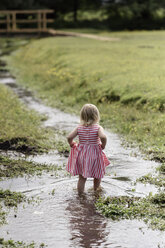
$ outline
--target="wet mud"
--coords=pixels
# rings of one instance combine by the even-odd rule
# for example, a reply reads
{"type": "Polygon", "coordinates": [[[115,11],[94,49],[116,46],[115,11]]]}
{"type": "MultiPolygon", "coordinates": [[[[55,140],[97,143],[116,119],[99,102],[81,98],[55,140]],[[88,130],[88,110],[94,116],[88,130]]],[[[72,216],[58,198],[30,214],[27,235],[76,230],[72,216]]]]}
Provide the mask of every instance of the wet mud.
{"type": "Polygon", "coordinates": [[[27,138],[25,137],[26,138],[21,137],[23,138],[17,137],[19,138],[15,138],[1,142],[0,140],[0,149],[3,150],[7,151],[9,150],[13,150],[22,152],[27,154],[28,153],[33,153],[37,152],[37,151],[36,147],[30,146],[23,144],[24,145],[19,145],[19,142],[27,142],[27,138]]]}
{"type": "MultiPolygon", "coordinates": [[[[9,151],[5,153],[8,156],[15,158],[23,157],[25,159],[37,162],[38,163],[57,164],[63,168],[56,176],[49,173],[43,173],[41,177],[36,176],[28,178],[22,177],[5,180],[0,182],[0,187],[4,189],[8,189],[22,192],[28,197],[40,198],[39,203],[19,205],[16,215],[14,210],[11,210],[7,218],[8,224],[1,227],[1,237],[8,239],[21,240],[25,242],[29,242],[34,241],[39,244],[43,242],[50,248],[59,247],[57,248],[80,247],[90,248],[93,247],[130,248],[157,248],[155,247],[165,248],[165,243],[164,232],[150,229],[143,221],[137,220],[129,220],[113,221],[102,216],[96,209],[94,204],[98,196],[93,193],[93,182],[91,179],[87,180],[85,192],[80,198],[77,193],[77,177],[70,177],[65,170],[67,158],[56,151],[51,151],[47,154],[34,155],[26,156],[22,153],[9,151]]],[[[106,174],[102,181],[102,189],[99,195],[104,197],[109,196],[131,196],[144,197],[150,193],[156,193],[158,190],[154,185],[138,183],[135,184],[136,179],[150,172],[153,172],[158,165],[156,162],[143,159],[142,156],[137,149],[123,147],[119,136],[106,130],[108,141],[105,153],[111,161],[111,165],[107,167],[106,174]]],[[[17,85],[16,79],[11,76],[9,72],[0,74],[0,83],[4,84],[13,90],[28,108],[35,110],[39,113],[47,116],[47,118],[43,123],[44,127],[58,129],[67,132],[71,130],[80,122],[78,117],[47,106],[34,97],[30,92],[17,85]]]]}

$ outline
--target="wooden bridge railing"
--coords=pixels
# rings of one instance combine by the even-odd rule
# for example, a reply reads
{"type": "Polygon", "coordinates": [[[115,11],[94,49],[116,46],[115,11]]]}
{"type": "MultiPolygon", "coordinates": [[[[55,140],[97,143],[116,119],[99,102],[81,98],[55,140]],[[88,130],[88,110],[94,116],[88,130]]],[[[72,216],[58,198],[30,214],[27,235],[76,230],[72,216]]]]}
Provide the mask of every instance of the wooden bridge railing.
{"type": "Polygon", "coordinates": [[[49,19],[47,18],[47,14],[52,13],[55,11],[53,10],[13,10],[7,11],[3,10],[5,11],[0,11],[0,29],[0,33],[15,33],[19,32],[24,33],[39,32],[48,32],[48,30],[47,23],[51,23],[55,21],[53,19],[49,19]],[[20,29],[19,24],[26,24],[28,23],[37,23],[37,27],[31,28],[24,28],[26,27],[21,28],[20,29]],[[19,16],[20,14],[28,17],[26,18],[28,19],[21,19],[19,16]],[[33,20],[32,15],[36,17],[36,19],[34,19],[33,20]],[[2,16],[3,18],[2,20],[1,18],[2,16]],[[4,26],[3,28],[1,27],[4,26]]]}

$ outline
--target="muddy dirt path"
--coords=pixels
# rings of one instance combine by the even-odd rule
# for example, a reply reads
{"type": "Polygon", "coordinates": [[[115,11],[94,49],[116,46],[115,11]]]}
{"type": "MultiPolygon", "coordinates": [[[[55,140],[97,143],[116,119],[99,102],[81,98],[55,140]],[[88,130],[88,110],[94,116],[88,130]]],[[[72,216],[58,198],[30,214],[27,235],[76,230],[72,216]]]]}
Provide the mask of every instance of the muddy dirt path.
{"type": "MultiPolygon", "coordinates": [[[[59,155],[57,151],[52,151],[48,154],[43,154],[24,158],[30,160],[40,163],[53,164],[61,165],[63,169],[59,171],[55,176],[50,173],[44,173],[41,177],[36,176],[29,178],[17,178],[6,180],[0,182],[0,188],[24,192],[29,197],[39,197],[39,203],[20,205],[15,216],[14,210],[10,211],[7,219],[8,224],[1,227],[1,237],[8,239],[21,240],[25,242],[35,241],[37,244],[44,243],[51,248],[85,247],[86,248],[96,247],[127,248],[148,248],[165,247],[165,240],[163,232],[150,230],[143,221],[133,220],[112,221],[97,213],[94,205],[95,199],[92,188],[92,180],[88,179],[84,197],[80,198],[77,193],[76,187],[77,181],[77,177],[70,177],[65,171],[65,166],[67,158],[59,155]]],[[[102,195],[105,196],[133,195],[143,197],[147,195],[151,192],[155,193],[157,190],[153,185],[144,185],[140,183],[134,184],[137,178],[146,174],[154,170],[157,165],[155,162],[144,160],[137,149],[125,148],[121,145],[121,141],[118,135],[107,131],[108,143],[105,152],[111,161],[111,165],[107,169],[106,175],[102,181],[102,195]]],[[[17,85],[15,80],[7,70],[0,73],[0,83],[4,84],[9,87],[14,91],[27,107],[47,116],[47,120],[43,124],[45,127],[58,129],[68,132],[78,124],[78,117],[44,105],[43,103],[33,97],[32,93],[17,85]]],[[[23,154],[10,152],[6,155],[16,157],[24,157],[23,154]]]]}
{"type": "Polygon", "coordinates": [[[57,30],[51,29],[50,28],[48,32],[50,32],[48,33],[54,36],[68,36],[77,37],[86,38],[98,40],[103,41],[118,41],[121,39],[119,38],[101,36],[92,34],[81,33],[71,32],[57,30]]]}

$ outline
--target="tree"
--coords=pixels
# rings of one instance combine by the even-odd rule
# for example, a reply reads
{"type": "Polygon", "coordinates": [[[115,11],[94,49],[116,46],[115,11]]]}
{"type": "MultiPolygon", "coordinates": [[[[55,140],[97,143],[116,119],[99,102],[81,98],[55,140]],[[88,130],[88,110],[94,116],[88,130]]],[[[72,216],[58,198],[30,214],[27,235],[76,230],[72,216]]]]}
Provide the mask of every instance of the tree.
{"type": "Polygon", "coordinates": [[[27,1],[19,0],[1,0],[0,3],[0,9],[2,10],[6,10],[10,9],[8,10],[21,9],[31,9],[36,8],[39,6],[36,3],[38,2],[34,0],[25,0],[27,1]]]}
{"type": "Polygon", "coordinates": [[[79,0],[74,0],[74,22],[77,22],[77,13],[79,0]]]}
{"type": "Polygon", "coordinates": [[[107,9],[109,14],[112,15],[110,14],[116,15],[116,17],[122,16],[121,15],[124,9],[125,10],[132,12],[132,15],[136,18],[148,19],[148,18],[152,17],[153,11],[154,13],[157,9],[164,8],[165,6],[165,1],[163,0],[108,0],[107,5],[107,9]]]}

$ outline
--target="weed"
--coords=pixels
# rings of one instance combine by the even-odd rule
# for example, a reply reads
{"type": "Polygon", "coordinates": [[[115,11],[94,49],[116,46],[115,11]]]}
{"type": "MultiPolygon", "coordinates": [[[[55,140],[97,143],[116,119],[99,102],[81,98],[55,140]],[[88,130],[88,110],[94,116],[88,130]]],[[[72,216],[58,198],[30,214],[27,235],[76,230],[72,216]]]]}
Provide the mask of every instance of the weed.
{"type": "Polygon", "coordinates": [[[165,185],[165,176],[162,174],[157,175],[153,176],[152,174],[148,174],[146,175],[141,177],[137,179],[137,183],[138,181],[144,183],[144,184],[148,183],[153,184],[159,187],[163,187],[164,189],[165,185]]]}
{"type": "Polygon", "coordinates": [[[147,223],[154,229],[165,230],[165,192],[160,193],[153,196],[151,195],[145,198],[133,197],[122,196],[118,197],[110,197],[104,198],[106,199],[101,198],[96,202],[96,206],[99,211],[105,216],[114,220],[127,219],[131,219],[135,218],[138,219],[142,219],[147,223]]]}
{"type": "Polygon", "coordinates": [[[32,242],[28,244],[25,244],[27,243],[21,241],[17,241],[11,240],[12,239],[6,241],[2,238],[0,238],[0,244],[2,248],[38,248],[36,247],[41,248],[48,247],[43,243],[42,242],[39,246],[37,245],[33,242],[32,242]]]}
{"type": "Polygon", "coordinates": [[[58,166],[56,166],[52,165],[48,166],[45,164],[40,164],[32,162],[27,161],[22,159],[16,160],[10,159],[6,157],[0,156],[0,179],[5,177],[9,178],[27,175],[41,175],[42,173],[42,171],[50,172],[55,172],[58,170],[58,166]]]}
{"type": "Polygon", "coordinates": [[[7,215],[6,211],[4,211],[2,206],[1,203],[4,203],[2,204],[9,208],[14,207],[16,208],[18,205],[19,204],[26,201],[27,199],[25,195],[19,192],[12,192],[9,190],[4,190],[0,189],[0,225],[5,224],[6,222],[6,215],[7,215]]]}

